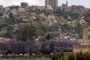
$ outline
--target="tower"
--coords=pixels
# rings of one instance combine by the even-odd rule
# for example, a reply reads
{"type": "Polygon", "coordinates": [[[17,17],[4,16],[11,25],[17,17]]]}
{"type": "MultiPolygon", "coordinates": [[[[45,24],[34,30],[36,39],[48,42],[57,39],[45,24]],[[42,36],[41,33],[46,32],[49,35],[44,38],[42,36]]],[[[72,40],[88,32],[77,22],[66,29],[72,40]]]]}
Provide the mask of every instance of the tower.
{"type": "Polygon", "coordinates": [[[62,9],[63,7],[63,12],[68,12],[68,0],[67,0],[65,4],[63,3],[62,7],[63,5],[62,9]]]}
{"type": "Polygon", "coordinates": [[[54,10],[58,5],[58,0],[45,0],[45,7],[47,8],[49,6],[53,8],[54,10]]]}
{"type": "Polygon", "coordinates": [[[68,0],[66,1],[66,5],[68,6],[68,0]]]}

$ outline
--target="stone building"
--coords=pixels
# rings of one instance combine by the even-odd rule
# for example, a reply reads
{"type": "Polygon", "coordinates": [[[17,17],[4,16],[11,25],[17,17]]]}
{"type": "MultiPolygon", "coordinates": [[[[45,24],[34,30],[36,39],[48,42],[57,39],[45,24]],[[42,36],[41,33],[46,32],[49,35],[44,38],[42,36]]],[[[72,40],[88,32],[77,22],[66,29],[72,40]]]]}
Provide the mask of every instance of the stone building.
{"type": "Polygon", "coordinates": [[[82,18],[80,22],[82,26],[82,31],[83,35],[82,36],[83,38],[79,45],[75,45],[73,48],[73,52],[76,53],[81,53],[79,52],[86,53],[90,53],[90,42],[88,38],[88,25],[84,18],[82,18]]]}
{"type": "Polygon", "coordinates": [[[51,6],[54,10],[58,5],[58,0],[45,0],[45,4],[46,8],[49,6],[51,6]]]}

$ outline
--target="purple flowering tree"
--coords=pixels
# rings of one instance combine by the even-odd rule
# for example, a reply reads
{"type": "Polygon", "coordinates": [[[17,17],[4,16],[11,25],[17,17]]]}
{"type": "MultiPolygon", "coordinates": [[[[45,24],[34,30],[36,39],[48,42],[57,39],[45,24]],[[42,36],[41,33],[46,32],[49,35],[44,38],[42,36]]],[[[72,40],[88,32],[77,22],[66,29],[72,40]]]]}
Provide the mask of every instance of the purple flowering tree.
{"type": "Polygon", "coordinates": [[[25,52],[30,54],[31,55],[33,53],[35,53],[35,42],[33,41],[28,40],[27,42],[26,40],[26,43],[25,52]]]}
{"type": "Polygon", "coordinates": [[[20,54],[20,53],[24,54],[26,52],[24,51],[26,44],[25,46],[25,42],[21,41],[13,40],[8,43],[11,45],[12,53],[16,54],[20,54]]]}
{"type": "Polygon", "coordinates": [[[44,54],[48,54],[56,52],[55,51],[56,42],[52,40],[46,40],[48,41],[43,41],[41,47],[41,52],[44,54]]]}

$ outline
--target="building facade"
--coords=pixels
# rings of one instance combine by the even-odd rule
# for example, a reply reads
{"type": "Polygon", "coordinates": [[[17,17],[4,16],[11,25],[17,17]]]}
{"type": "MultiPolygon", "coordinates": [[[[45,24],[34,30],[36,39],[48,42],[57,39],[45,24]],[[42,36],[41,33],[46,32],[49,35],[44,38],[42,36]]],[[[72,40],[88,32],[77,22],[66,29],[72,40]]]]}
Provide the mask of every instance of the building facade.
{"type": "Polygon", "coordinates": [[[88,25],[85,19],[81,19],[81,22],[80,20],[82,27],[83,25],[82,33],[84,34],[82,36],[83,38],[79,45],[75,45],[73,48],[73,52],[76,53],[81,53],[79,52],[86,53],[90,53],[90,42],[88,38],[88,25]]]}
{"type": "Polygon", "coordinates": [[[54,10],[58,5],[58,0],[45,0],[45,4],[46,8],[49,6],[53,8],[54,10]]]}

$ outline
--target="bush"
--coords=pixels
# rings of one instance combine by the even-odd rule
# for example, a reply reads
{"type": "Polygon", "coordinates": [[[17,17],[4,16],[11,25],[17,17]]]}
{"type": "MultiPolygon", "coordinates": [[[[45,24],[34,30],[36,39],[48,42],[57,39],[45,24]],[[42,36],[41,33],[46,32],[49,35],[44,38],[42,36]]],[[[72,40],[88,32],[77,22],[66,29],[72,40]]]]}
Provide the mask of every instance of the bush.
{"type": "Polygon", "coordinates": [[[63,56],[64,56],[63,52],[59,52],[55,53],[52,57],[51,55],[51,60],[64,60],[63,56]]]}
{"type": "Polygon", "coordinates": [[[76,60],[74,59],[79,60],[90,60],[90,54],[84,53],[86,54],[79,53],[77,54],[74,56],[74,55],[69,57],[69,60],[76,60]]]}

